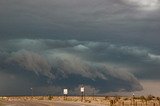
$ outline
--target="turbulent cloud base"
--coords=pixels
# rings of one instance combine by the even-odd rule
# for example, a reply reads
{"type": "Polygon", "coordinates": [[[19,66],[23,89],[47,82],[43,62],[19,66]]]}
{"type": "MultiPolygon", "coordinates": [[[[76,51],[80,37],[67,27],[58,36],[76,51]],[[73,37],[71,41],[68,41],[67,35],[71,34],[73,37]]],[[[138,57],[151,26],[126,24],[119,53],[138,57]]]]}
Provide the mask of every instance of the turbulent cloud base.
{"type": "Polygon", "coordinates": [[[153,80],[160,81],[159,77],[160,73],[160,51],[159,47],[160,43],[159,41],[160,25],[160,0],[44,0],[0,0],[0,15],[1,13],[0,22],[0,95],[25,94],[31,94],[30,87],[33,87],[36,94],[46,94],[53,92],[53,93],[60,94],[63,87],[68,87],[74,95],[77,91],[78,87],[83,83],[90,92],[93,88],[98,93],[118,91],[127,91],[142,90],[143,83],[139,82],[139,80],[153,80]],[[41,93],[42,89],[45,92],[41,93]]]}
{"type": "MultiPolygon", "coordinates": [[[[46,94],[47,91],[40,93],[38,89],[43,89],[52,88],[59,89],[52,93],[56,93],[60,94],[62,88],[69,88],[73,91],[70,93],[75,95],[77,87],[83,84],[91,89],[96,89],[98,93],[104,93],[114,91],[138,91],[143,89],[140,83],[135,76],[141,77],[135,74],[140,72],[138,71],[144,72],[151,66],[142,68],[141,66],[153,65],[159,68],[159,64],[160,60],[159,55],[154,54],[152,50],[140,47],[120,45],[114,44],[107,42],[82,41],[74,40],[60,40],[38,39],[15,39],[13,40],[6,40],[1,42],[0,59],[0,66],[1,72],[7,75],[12,76],[11,78],[21,78],[28,83],[26,89],[27,94],[29,94],[29,88],[33,86],[36,90],[37,94],[46,94]]],[[[7,85],[4,86],[3,82],[0,82],[1,86],[9,90],[7,85]]],[[[9,79],[4,78],[3,81],[7,82],[9,79]]],[[[14,87],[13,91],[19,89],[19,88],[14,87]]],[[[15,85],[19,84],[15,79],[15,85]]],[[[9,94],[15,94],[13,92],[9,94]]],[[[145,75],[143,76],[147,75],[147,71],[145,75]]]]}

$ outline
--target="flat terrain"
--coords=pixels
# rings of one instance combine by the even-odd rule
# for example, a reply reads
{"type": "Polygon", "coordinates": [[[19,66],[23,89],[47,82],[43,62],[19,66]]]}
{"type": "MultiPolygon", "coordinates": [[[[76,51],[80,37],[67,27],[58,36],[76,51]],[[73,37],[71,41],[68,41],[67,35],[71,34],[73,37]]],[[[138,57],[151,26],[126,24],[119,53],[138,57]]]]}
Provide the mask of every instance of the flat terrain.
{"type": "Polygon", "coordinates": [[[66,102],[56,102],[52,101],[54,102],[39,101],[15,101],[7,102],[9,101],[5,101],[1,102],[1,105],[0,106],[104,106],[102,105],[88,104],[80,103],[66,102]]]}
{"type": "Polygon", "coordinates": [[[86,96],[84,100],[82,102],[81,99],[83,99],[79,96],[68,96],[66,100],[65,98],[65,101],[63,96],[28,96],[17,96],[15,97],[0,97],[0,106],[160,106],[160,98],[158,97],[149,98],[147,97],[135,97],[137,98],[129,97],[117,97],[119,96],[113,97],[94,97],[86,96]]]}

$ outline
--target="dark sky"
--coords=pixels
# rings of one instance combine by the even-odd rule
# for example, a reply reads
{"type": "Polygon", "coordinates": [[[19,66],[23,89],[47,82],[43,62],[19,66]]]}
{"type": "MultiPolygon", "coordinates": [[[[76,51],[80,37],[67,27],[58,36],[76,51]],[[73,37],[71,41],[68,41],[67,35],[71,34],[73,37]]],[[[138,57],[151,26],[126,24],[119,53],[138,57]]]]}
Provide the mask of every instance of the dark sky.
{"type": "MultiPolygon", "coordinates": [[[[71,90],[71,94],[78,94],[78,90],[81,84],[85,84],[88,95],[94,88],[98,95],[110,92],[122,92],[144,91],[149,84],[160,83],[160,51],[159,47],[160,31],[160,0],[44,0],[28,0],[24,1],[20,0],[1,0],[0,3],[0,95],[25,95],[31,94],[31,87],[36,90],[34,93],[38,95],[51,94],[62,94],[62,89],[67,87],[71,90]]],[[[154,87],[154,91],[159,90],[154,87]]]]}

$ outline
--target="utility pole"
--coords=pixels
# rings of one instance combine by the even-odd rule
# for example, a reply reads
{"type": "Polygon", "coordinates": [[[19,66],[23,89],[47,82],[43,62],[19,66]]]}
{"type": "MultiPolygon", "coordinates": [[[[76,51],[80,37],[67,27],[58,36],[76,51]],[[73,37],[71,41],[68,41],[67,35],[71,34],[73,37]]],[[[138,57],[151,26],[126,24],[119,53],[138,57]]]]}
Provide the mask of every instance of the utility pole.
{"type": "Polygon", "coordinates": [[[81,95],[81,102],[83,102],[84,98],[84,86],[82,85],[80,89],[81,95]]]}
{"type": "Polygon", "coordinates": [[[31,88],[31,95],[33,99],[33,88],[31,86],[30,90],[31,88]]]}
{"type": "Polygon", "coordinates": [[[134,106],[135,105],[134,101],[135,95],[133,92],[132,99],[132,105],[134,106]]]}
{"type": "Polygon", "coordinates": [[[94,93],[94,87],[93,90],[93,100],[95,99],[94,96],[95,98],[94,93]]]}

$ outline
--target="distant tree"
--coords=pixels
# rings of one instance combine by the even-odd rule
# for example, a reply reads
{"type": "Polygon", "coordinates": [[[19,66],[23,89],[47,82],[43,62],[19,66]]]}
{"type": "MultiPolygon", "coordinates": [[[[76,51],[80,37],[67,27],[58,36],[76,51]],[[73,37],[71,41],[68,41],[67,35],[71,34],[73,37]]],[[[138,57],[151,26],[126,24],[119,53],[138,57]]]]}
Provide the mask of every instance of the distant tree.
{"type": "Polygon", "coordinates": [[[105,100],[108,100],[109,98],[109,96],[105,96],[105,100]]]}
{"type": "Polygon", "coordinates": [[[143,96],[140,96],[139,98],[142,102],[147,99],[143,96]]]}
{"type": "Polygon", "coordinates": [[[52,100],[53,98],[54,97],[50,95],[49,97],[48,95],[48,100],[52,100]]]}
{"type": "Polygon", "coordinates": [[[160,101],[160,97],[155,98],[159,101],[160,101]]]}
{"type": "Polygon", "coordinates": [[[121,98],[119,96],[115,96],[114,99],[116,101],[117,101],[121,98]]]}
{"type": "Polygon", "coordinates": [[[113,106],[114,102],[113,100],[110,100],[110,106],[113,106]]]}
{"type": "Polygon", "coordinates": [[[159,106],[160,106],[160,97],[155,98],[158,100],[159,104],[159,106]]]}
{"type": "Polygon", "coordinates": [[[122,100],[127,100],[130,99],[126,97],[122,100]]]}
{"type": "Polygon", "coordinates": [[[153,100],[153,98],[156,98],[152,95],[148,95],[147,98],[147,100],[153,100]]]}
{"type": "Polygon", "coordinates": [[[119,96],[115,96],[113,100],[113,104],[116,104],[120,99],[120,97],[119,96]]]}

